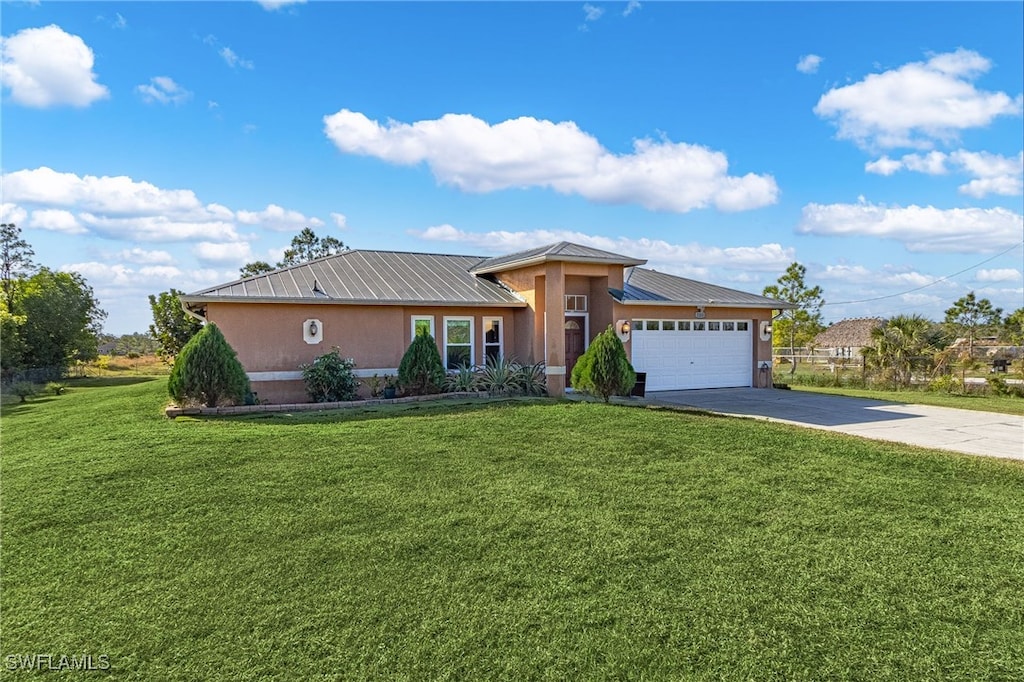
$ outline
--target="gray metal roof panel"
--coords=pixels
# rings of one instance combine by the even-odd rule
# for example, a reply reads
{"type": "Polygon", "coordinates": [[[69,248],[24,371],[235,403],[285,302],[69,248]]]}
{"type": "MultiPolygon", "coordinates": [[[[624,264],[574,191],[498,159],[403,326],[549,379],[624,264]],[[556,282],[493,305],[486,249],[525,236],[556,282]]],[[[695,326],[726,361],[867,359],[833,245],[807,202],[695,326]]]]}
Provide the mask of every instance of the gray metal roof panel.
{"type": "Polygon", "coordinates": [[[625,270],[625,281],[623,290],[615,292],[618,299],[624,304],[637,303],[642,304],[717,305],[721,306],[784,309],[793,308],[792,304],[762,296],[668,274],[645,268],[633,267],[625,270]]]}
{"type": "Polygon", "coordinates": [[[549,261],[593,262],[628,265],[641,265],[647,261],[569,242],[563,241],[507,255],[485,259],[471,269],[475,273],[489,273],[549,261]]]}
{"type": "Polygon", "coordinates": [[[201,290],[185,296],[185,300],[284,300],[300,302],[368,302],[417,304],[524,305],[522,299],[495,281],[470,273],[470,268],[481,261],[481,257],[377,251],[352,250],[283,269],[201,290]]]}

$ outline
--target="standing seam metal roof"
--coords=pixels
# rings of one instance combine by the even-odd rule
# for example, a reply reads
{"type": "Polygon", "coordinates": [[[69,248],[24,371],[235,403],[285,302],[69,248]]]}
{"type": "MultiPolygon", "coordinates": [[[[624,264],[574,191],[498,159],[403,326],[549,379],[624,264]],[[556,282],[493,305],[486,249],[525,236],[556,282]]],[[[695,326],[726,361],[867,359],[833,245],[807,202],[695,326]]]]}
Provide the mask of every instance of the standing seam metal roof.
{"type": "Polygon", "coordinates": [[[624,289],[615,296],[624,304],[635,303],[748,307],[779,309],[793,308],[791,304],[775,299],[655,271],[647,268],[633,267],[626,270],[624,274],[624,289]]]}

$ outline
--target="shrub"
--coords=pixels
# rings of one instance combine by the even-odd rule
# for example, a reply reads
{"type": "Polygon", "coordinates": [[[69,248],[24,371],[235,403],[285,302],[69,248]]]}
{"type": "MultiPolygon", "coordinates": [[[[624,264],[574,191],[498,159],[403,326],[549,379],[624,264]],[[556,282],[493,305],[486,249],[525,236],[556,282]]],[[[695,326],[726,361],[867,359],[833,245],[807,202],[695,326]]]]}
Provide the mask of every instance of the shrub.
{"type": "Polygon", "coordinates": [[[492,393],[505,394],[518,392],[521,388],[520,383],[520,375],[514,363],[502,357],[493,358],[488,357],[484,367],[480,369],[476,385],[481,389],[492,393]]]}
{"type": "Polygon", "coordinates": [[[446,373],[434,338],[424,330],[420,330],[404,354],[399,366],[398,383],[413,395],[422,395],[430,393],[438,393],[445,382],[446,373]]]}
{"type": "Polygon", "coordinates": [[[307,393],[314,402],[329,402],[348,401],[356,399],[359,383],[353,372],[356,363],[351,359],[342,357],[338,347],[334,347],[331,351],[318,357],[311,363],[300,366],[307,393]]]}
{"type": "Polygon", "coordinates": [[[531,396],[543,396],[547,394],[545,365],[542,361],[534,364],[526,364],[517,366],[518,381],[517,382],[524,395],[531,396]]]}
{"type": "Polygon", "coordinates": [[[33,397],[38,394],[39,390],[37,385],[31,382],[25,381],[21,381],[13,384],[10,392],[20,398],[19,402],[23,403],[27,402],[29,398],[33,397]]]}
{"type": "Polygon", "coordinates": [[[463,363],[456,367],[454,373],[447,376],[444,383],[444,389],[448,392],[465,392],[477,390],[479,386],[479,378],[474,367],[468,364],[463,363]]]}
{"type": "Polygon", "coordinates": [[[625,395],[632,389],[636,381],[635,371],[629,362],[622,343],[610,324],[607,329],[596,337],[587,350],[578,360],[571,375],[572,385],[582,391],[600,396],[605,402],[609,401],[611,395],[625,395]]]}
{"type": "Polygon", "coordinates": [[[46,390],[53,393],[56,396],[63,395],[66,391],[67,386],[63,383],[59,382],[49,382],[46,386],[46,390]]]}
{"type": "Polygon", "coordinates": [[[168,383],[169,394],[180,407],[197,404],[212,407],[225,403],[234,404],[242,403],[250,389],[249,380],[233,349],[215,324],[209,323],[186,343],[175,360],[168,383]]]}

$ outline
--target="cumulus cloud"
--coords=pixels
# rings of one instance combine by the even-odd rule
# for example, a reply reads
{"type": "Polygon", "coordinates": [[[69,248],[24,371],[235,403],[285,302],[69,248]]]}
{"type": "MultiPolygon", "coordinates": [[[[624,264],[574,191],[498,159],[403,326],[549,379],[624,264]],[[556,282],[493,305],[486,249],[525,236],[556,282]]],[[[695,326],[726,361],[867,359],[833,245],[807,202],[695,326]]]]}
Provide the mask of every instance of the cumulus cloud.
{"type": "Polygon", "coordinates": [[[248,242],[224,242],[220,243],[204,241],[198,243],[193,247],[192,252],[201,262],[214,264],[239,265],[253,259],[252,251],[248,242]]]}
{"type": "Polygon", "coordinates": [[[26,210],[13,203],[2,203],[0,206],[0,222],[5,223],[12,223],[19,224],[24,223],[28,215],[26,210]]]}
{"type": "Polygon", "coordinates": [[[409,124],[391,120],[383,125],[359,113],[345,109],[324,118],[326,136],[343,152],[375,157],[397,165],[414,165],[425,162],[440,182],[468,192],[482,193],[517,187],[547,187],[564,194],[575,194],[602,204],[638,204],[652,210],[680,212],[711,206],[727,212],[751,209],[776,203],[779,190],[772,175],[729,176],[726,154],[702,146],[647,138],[634,141],[632,154],[614,154],[572,122],[555,123],[526,116],[492,125],[471,115],[447,114],[438,119],[409,124]]]}
{"type": "Polygon", "coordinates": [[[26,212],[18,204],[34,208],[32,226],[78,234],[87,232],[107,238],[152,242],[175,242],[200,240],[219,243],[248,241],[237,232],[237,224],[254,225],[277,230],[298,230],[305,226],[322,227],[323,220],[272,204],[261,212],[235,211],[216,203],[203,204],[191,190],[165,189],[124,176],[82,176],[41,168],[16,171],[2,176],[5,198],[11,198],[9,213],[20,212],[22,220],[26,212]]]}
{"type": "Polygon", "coordinates": [[[92,51],[79,36],[67,33],[56,24],[44,27],[24,29],[0,42],[0,79],[4,88],[10,89],[11,101],[32,108],[45,108],[62,105],[85,107],[99,100],[109,97],[109,90],[97,82],[98,75],[93,72],[94,56],[92,51]]]}
{"type": "Polygon", "coordinates": [[[885,156],[865,164],[865,171],[888,176],[900,170],[908,170],[934,175],[942,175],[954,170],[975,178],[959,187],[961,193],[980,198],[992,194],[1015,196],[1024,193],[1024,151],[1014,157],[1008,157],[987,152],[972,152],[964,150],[958,150],[947,154],[936,150],[926,154],[907,154],[896,160],[885,156]]]}
{"type": "Polygon", "coordinates": [[[267,11],[275,11],[287,6],[290,6],[298,4],[304,4],[307,0],[257,0],[260,5],[267,11]]]}
{"type": "Polygon", "coordinates": [[[939,209],[932,206],[889,206],[862,201],[856,204],[838,204],[824,205],[813,203],[804,206],[798,232],[823,236],[866,236],[900,241],[911,252],[984,253],[1000,250],[1019,242],[1024,221],[1024,217],[1003,208],[967,208],[939,209]]]}
{"type": "Polygon", "coordinates": [[[629,0],[622,14],[625,18],[629,16],[636,11],[642,8],[641,3],[637,0],[629,0]]]}
{"type": "Polygon", "coordinates": [[[605,11],[604,9],[588,3],[584,4],[582,9],[584,13],[584,21],[589,22],[594,22],[601,18],[605,11]]]}
{"type": "Polygon", "coordinates": [[[330,213],[330,217],[337,228],[341,230],[348,230],[347,217],[343,214],[335,212],[330,213]]]}
{"type": "Polygon", "coordinates": [[[1021,281],[1024,276],[1021,271],[1013,268],[1001,268],[997,269],[982,269],[977,271],[975,279],[980,282],[1012,282],[1021,281]]]}
{"type": "Polygon", "coordinates": [[[146,103],[181,104],[191,99],[193,93],[185,89],[168,76],[158,76],[150,79],[149,83],[136,86],[135,90],[146,103]]]}
{"type": "Polygon", "coordinates": [[[123,250],[113,255],[113,259],[121,260],[136,264],[147,265],[168,265],[174,262],[174,258],[169,252],[162,250],[148,250],[137,247],[123,250]]]}
{"type": "Polygon", "coordinates": [[[428,227],[420,231],[410,231],[409,234],[428,241],[454,242],[484,253],[502,254],[519,251],[559,241],[568,241],[648,260],[648,267],[679,274],[686,273],[690,276],[706,273],[708,267],[742,270],[771,271],[784,270],[794,259],[795,251],[775,243],[749,247],[710,247],[693,242],[688,244],[675,244],[662,240],[622,237],[612,238],[568,230],[544,230],[471,232],[460,230],[449,224],[428,227]],[[701,263],[699,270],[693,267],[693,263],[701,263]]]}
{"type": "Polygon", "coordinates": [[[218,53],[229,67],[234,68],[238,67],[244,69],[251,70],[255,67],[251,60],[243,59],[229,47],[224,46],[219,49],[218,53]]]}
{"type": "Polygon", "coordinates": [[[28,225],[30,227],[72,235],[83,234],[88,231],[79,223],[74,214],[69,211],[61,209],[41,209],[32,212],[28,225]]]}
{"type": "Polygon", "coordinates": [[[1024,106],[1024,96],[976,89],[974,82],[991,68],[991,62],[976,52],[960,48],[954,52],[934,55],[925,62],[912,62],[891,70],[869,75],[856,83],[831,89],[822,96],[813,110],[818,116],[835,123],[839,139],[848,139],[865,148],[887,148],[906,147],[929,149],[938,141],[955,140],[961,130],[986,126],[999,116],[1019,116],[1024,106]]]}
{"type": "Polygon", "coordinates": [[[241,223],[249,225],[258,225],[264,228],[279,231],[298,231],[307,226],[312,228],[323,227],[324,221],[314,217],[307,217],[298,211],[288,210],[274,204],[269,204],[263,211],[254,212],[241,210],[236,213],[237,220],[241,223]]]}
{"type": "Polygon", "coordinates": [[[823,58],[815,54],[809,54],[801,57],[796,64],[796,69],[802,73],[807,74],[812,74],[817,72],[823,58]]]}

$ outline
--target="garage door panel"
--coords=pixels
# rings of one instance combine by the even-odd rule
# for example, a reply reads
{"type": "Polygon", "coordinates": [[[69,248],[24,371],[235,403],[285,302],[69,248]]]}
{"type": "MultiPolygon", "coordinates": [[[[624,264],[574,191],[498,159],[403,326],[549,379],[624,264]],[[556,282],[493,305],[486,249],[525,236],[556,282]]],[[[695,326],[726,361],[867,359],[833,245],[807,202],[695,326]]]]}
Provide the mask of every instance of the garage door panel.
{"type": "Polygon", "coordinates": [[[752,324],[748,323],[745,330],[702,330],[652,329],[645,322],[642,329],[634,329],[632,333],[633,364],[636,370],[647,373],[646,387],[649,391],[725,387],[750,386],[752,379],[752,324]]]}

